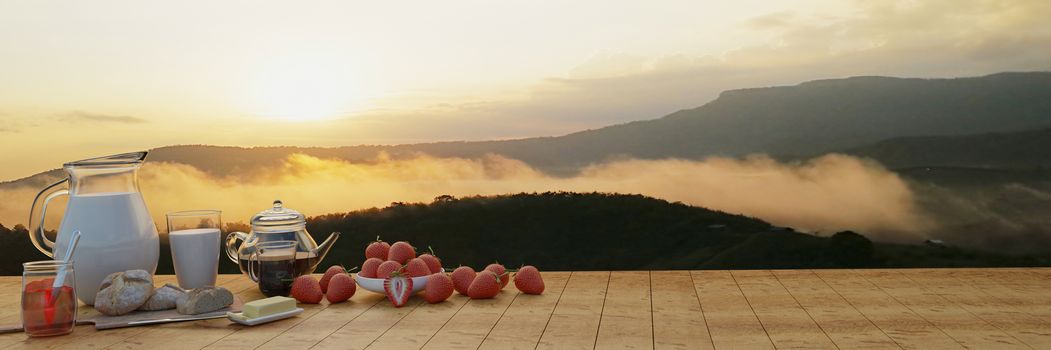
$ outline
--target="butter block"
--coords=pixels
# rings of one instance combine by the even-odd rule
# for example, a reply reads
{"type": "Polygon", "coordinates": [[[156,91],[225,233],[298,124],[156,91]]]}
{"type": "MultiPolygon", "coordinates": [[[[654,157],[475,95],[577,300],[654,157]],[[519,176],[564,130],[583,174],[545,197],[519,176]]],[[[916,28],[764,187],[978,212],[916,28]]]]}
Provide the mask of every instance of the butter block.
{"type": "Polygon", "coordinates": [[[252,301],[244,304],[242,308],[243,316],[248,319],[252,319],[271,315],[292,310],[296,308],[296,303],[295,299],[281,296],[276,296],[268,298],[252,301]]]}

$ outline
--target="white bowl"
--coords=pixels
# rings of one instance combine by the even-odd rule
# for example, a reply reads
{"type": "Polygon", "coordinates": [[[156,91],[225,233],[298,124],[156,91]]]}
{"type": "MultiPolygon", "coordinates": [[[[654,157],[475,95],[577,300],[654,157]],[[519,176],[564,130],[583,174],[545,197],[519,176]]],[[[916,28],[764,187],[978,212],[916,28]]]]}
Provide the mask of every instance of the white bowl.
{"type": "MultiPolygon", "coordinates": [[[[360,274],[355,273],[354,279],[358,285],[367,290],[381,294],[386,294],[384,287],[384,279],[380,278],[369,278],[360,276],[360,274]]],[[[412,279],[413,287],[412,294],[418,293],[424,289],[430,276],[414,277],[412,279]]],[[[445,273],[445,269],[443,268],[441,273],[445,273]]]]}

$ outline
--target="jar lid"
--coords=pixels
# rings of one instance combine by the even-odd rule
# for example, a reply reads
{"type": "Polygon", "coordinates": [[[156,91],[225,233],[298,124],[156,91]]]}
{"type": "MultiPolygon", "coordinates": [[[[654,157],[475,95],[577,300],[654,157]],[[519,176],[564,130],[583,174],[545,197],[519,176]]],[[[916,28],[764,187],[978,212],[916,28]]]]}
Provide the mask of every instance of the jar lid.
{"type": "Polygon", "coordinates": [[[254,230],[256,227],[272,229],[279,226],[287,226],[291,225],[298,226],[305,226],[306,221],[305,216],[296,210],[285,208],[281,200],[274,200],[272,208],[260,212],[251,218],[251,224],[254,230]]]}

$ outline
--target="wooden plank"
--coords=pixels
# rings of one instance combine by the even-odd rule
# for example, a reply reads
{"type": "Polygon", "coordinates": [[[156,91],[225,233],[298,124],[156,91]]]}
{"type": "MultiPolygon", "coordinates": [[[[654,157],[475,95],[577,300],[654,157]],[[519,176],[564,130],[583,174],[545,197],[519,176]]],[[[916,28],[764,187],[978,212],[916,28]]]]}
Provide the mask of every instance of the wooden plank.
{"type": "Polygon", "coordinates": [[[826,334],[769,271],[763,270],[753,270],[749,271],[733,271],[732,275],[771,339],[776,348],[836,349],[836,347],[826,334]]]}
{"type": "Polygon", "coordinates": [[[653,321],[654,349],[714,349],[714,344],[709,333],[694,286],[693,280],[689,271],[652,271],[651,276],[652,317],[653,321]]]}
{"type": "Polygon", "coordinates": [[[539,349],[592,349],[595,344],[610,275],[610,272],[572,272],[568,282],[555,308],[537,347],[539,349]]]}
{"type": "MultiPolygon", "coordinates": [[[[974,269],[967,270],[950,270],[945,272],[960,283],[967,285],[979,291],[985,296],[994,300],[999,304],[1012,309],[1020,311],[1045,323],[1051,323],[1051,313],[1047,305],[1051,303],[1051,295],[1045,293],[1034,298],[1018,294],[1014,289],[1007,287],[1002,283],[974,269]]],[[[1042,271],[1051,271],[1050,268],[1042,271]]]]}
{"type": "Polygon", "coordinates": [[[413,297],[409,304],[402,308],[394,308],[384,295],[363,290],[360,296],[356,294],[352,303],[337,304],[326,308],[263,344],[259,349],[305,349],[313,347],[321,348],[360,349],[365,347],[374,337],[366,339],[367,331],[380,327],[384,329],[395,322],[401,315],[410,311],[418,304],[418,297],[413,297]]]}
{"type": "Polygon", "coordinates": [[[519,293],[514,287],[507,287],[494,299],[476,299],[470,300],[424,345],[423,349],[477,349],[500,319],[508,307],[517,297],[519,293]]]}
{"type": "Polygon", "coordinates": [[[1024,311],[1002,303],[972,286],[962,283],[953,277],[945,270],[898,270],[895,271],[914,283],[925,291],[936,295],[966,311],[981,320],[1004,332],[1028,346],[1034,348],[1051,348],[1051,324],[1039,318],[1031,316],[1024,311]]]}
{"type": "Polygon", "coordinates": [[[1024,349],[1029,348],[1016,338],[996,328],[956,305],[935,294],[927,293],[914,282],[894,270],[860,270],[858,273],[911,310],[922,317],[965,346],[971,348],[1013,348],[1024,349]]]}
{"type": "Polygon", "coordinates": [[[650,295],[650,273],[646,271],[616,271],[611,273],[602,314],[596,345],[596,349],[652,349],[654,344],[652,320],[652,307],[650,295]]]}
{"type": "Polygon", "coordinates": [[[385,300],[384,296],[359,288],[355,294],[349,301],[333,305],[329,304],[325,301],[318,305],[298,304],[305,309],[298,317],[251,327],[243,327],[210,345],[205,349],[240,349],[264,347],[277,347],[302,348],[311,346],[322,340],[340,326],[346,323],[378,302],[385,300]]]}
{"type": "Polygon", "coordinates": [[[691,271],[694,284],[707,325],[716,349],[774,349],[774,345],[737,284],[729,271],[691,271]]]}
{"type": "MultiPolygon", "coordinates": [[[[334,305],[310,305],[300,317],[256,327],[241,327],[223,319],[101,331],[80,325],[71,336],[28,339],[21,333],[0,335],[0,348],[247,348],[259,347],[304,348],[316,345],[321,348],[437,348],[563,348],[654,347],[658,348],[791,347],[827,347],[813,329],[820,329],[839,348],[901,348],[930,349],[973,347],[980,348],[1051,348],[1051,268],[1014,268],[1006,269],[963,269],[738,271],[652,272],[648,278],[639,278],[639,272],[600,272],[544,273],[549,289],[543,296],[509,296],[509,290],[485,309],[480,301],[468,301],[461,296],[440,305],[426,304],[394,312],[379,311],[384,297],[361,290],[351,302],[334,305]]],[[[240,275],[222,275],[219,282],[246,300],[261,297],[255,285],[240,275]]],[[[0,291],[15,286],[7,299],[0,299],[0,305],[17,304],[20,276],[0,277],[0,291]]],[[[170,276],[156,276],[156,284],[175,280],[170,276]]]]}
{"type": "Polygon", "coordinates": [[[774,270],[773,274],[781,284],[809,314],[839,348],[846,349],[896,349],[901,347],[819,278],[810,270],[774,270]]]}
{"type": "Polygon", "coordinates": [[[369,349],[421,349],[470,299],[456,292],[451,297],[442,303],[434,304],[421,304],[413,310],[368,346],[369,349]]]}
{"type": "Polygon", "coordinates": [[[1026,309],[1029,313],[1041,318],[1051,317],[1051,299],[1046,291],[1051,290],[1051,280],[1048,276],[1050,269],[979,269],[974,272],[982,278],[978,286],[995,287],[998,291],[998,296],[1005,302],[1026,309]]]}
{"type": "Polygon", "coordinates": [[[814,270],[815,274],[869,320],[898,344],[906,349],[961,349],[963,346],[927,321],[873,285],[850,270],[814,270]]]}
{"type": "Polygon", "coordinates": [[[513,302],[481,345],[480,349],[535,349],[548,324],[554,310],[570,277],[570,272],[542,272],[546,290],[540,295],[532,295],[520,294],[513,302]]]}

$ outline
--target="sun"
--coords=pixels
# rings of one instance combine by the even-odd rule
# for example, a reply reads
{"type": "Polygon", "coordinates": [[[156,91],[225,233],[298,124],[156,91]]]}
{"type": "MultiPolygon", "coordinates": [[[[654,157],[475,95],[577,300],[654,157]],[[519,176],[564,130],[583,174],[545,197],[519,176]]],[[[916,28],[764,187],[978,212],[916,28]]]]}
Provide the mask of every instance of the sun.
{"type": "Polygon", "coordinates": [[[345,113],[358,98],[358,91],[353,84],[352,78],[332,66],[312,60],[301,60],[297,62],[285,62],[263,70],[254,85],[250,104],[252,113],[267,118],[295,121],[315,121],[335,118],[345,113]]]}

